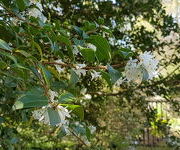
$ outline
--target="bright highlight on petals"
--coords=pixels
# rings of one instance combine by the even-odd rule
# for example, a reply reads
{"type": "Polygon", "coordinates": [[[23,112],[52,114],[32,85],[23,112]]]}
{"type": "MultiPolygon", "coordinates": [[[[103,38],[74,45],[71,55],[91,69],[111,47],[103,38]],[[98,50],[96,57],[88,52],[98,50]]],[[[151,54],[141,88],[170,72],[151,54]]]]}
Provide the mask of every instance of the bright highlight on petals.
{"type": "MultiPolygon", "coordinates": [[[[64,67],[63,69],[60,65],[55,65],[56,68],[59,73],[62,73],[64,71],[64,67]]],[[[54,62],[59,63],[63,64],[63,61],[61,59],[57,60],[54,62]]]]}
{"type": "Polygon", "coordinates": [[[94,69],[91,73],[92,79],[90,80],[96,79],[101,77],[101,72],[96,72],[94,69]]]}
{"type": "Polygon", "coordinates": [[[140,54],[139,59],[133,59],[131,58],[128,62],[125,67],[125,76],[128,81],[133,81],[139,83],[143,82],[141,81],[143,80],[147,80],[152,79],[152,78],[157,76],[158,63],[159,61],[155,59],[155,55],[154,57],[151,52],[148,52],[146,51],[142,54],[140,54]]]}

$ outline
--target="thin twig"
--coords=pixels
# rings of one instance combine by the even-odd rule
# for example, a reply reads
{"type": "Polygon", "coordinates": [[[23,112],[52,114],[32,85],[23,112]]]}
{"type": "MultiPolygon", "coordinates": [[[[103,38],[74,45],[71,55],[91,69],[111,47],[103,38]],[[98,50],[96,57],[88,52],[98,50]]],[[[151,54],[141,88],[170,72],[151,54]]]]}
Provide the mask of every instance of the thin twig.
{"type": "Polygon", "coordinates": [[[88,146],[82,139],[78,136],[69,128],[69,130],[72,134],[74,136],[80,141],[83,145],[88,146]]]}
{"type": "MultiPolygon", "coordinates": [[[[59,63],[55,62],[43,62],[43,64],[54,65],[59,65],[63,67],[77,68],[76,67],[76,66],[72,64],[59,63]]],[[[84,69],[88,70],[97,69],[101,69],[106,70],[109,68],[106,66],[101,65],[97,66],[88,66],[81,68],[84,69]]],[[[113,64],[115,65],[111,65],[111,66],[116,68],[121,67],[125,66],[123,65],[125,64],[113,64]]]]}

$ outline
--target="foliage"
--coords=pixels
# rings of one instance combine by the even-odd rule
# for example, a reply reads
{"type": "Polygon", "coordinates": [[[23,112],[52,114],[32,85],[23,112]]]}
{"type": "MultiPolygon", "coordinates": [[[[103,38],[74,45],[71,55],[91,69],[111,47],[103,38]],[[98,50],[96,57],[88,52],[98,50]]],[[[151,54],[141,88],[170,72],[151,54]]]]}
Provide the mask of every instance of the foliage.
{"type": "Polygon", "coordinates": [[[91,146],[95,148],[103,147],[103,143],[97,141],[104,138],[103,134],[110,134],[110,139],[117,144],[119,140],[114,140],[116,131],[113,131],[111,127],[101,125],[105,116],[103,113],[107,111],[109,115],[112,103],[118,111],[115,114],[119,113],[119,108],[125,119],[127,116],[131,120],[121,119],[124,125],[129,123],[132,132],[137,132],[132,129],[134,120],[143,119],[137,124],[140,125],[148,120],[148,104],[145,98],[149,96],[161,95],[171,102],[173,109],[178,112],[179,104],[174,102],[172,98],[177,92],[179,88],[178,84],[179,74],[178,70],[179,66],[179,56],[178,58],[179,46],[178,39],[174,42],[161,40],[173,33],[179,33],[179,28],[171,16],[167,15],[159,0],[150,1],[132,0],[123,1],[119,0],[114,3],[111,1],[94,1],[64,0],[60,1],[52,0],[43,0],[39,1],[27,0],[11,0],[13,1],[0,0],[0,81],[0,136],[1,134],[0,144],[4,149],[35,147],[59,147],[64,148],[63,141],[69,139],[69,147],[74,148],[80,148],[90,146],[89,141],[96,140],[91,146]],[[126,79],[124,71],[127,63],[131,59],[140,62],[139,55],[147,53],[145,51],[150,51],[161,58],[159,66],[167,71],[167,66],[173,66],[174,70],[166,76],[161,72],[159,72],[159,77],[151,81],[148,78],[148,70],[140,71],[145,81],[128,82],[126,79]],[[151,32],[145,25],[139,25],[140,20],[145,21],[153,28],[151,32]],[[39,122],[33,118],[35,112],[39,112],[43,119],[38,118],[39,122]],[[92,125],[96,126],[97,136],[93,136],[92,125]],[[169,47],[170,55],[164,50],[167,45],[169,47]],[[56,116],[61,116],[58,120],[56,116]]]}

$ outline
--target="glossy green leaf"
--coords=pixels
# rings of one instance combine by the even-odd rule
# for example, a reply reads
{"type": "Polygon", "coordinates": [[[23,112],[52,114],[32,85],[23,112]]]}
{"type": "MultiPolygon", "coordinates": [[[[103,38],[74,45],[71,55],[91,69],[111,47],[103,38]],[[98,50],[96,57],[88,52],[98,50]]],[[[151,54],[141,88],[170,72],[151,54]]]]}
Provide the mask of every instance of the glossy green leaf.
{"type": "Polygon", "coordinates": [[[79,105],[66,104],[62,104],[60,105],[68,107],[66,108],[73,111],[72,112],[75,114],[82,120],[84,119],[84,111],[83,107],[79,105]]]}
{"type": "Polygon", "coordinates": [[[0,64],[0,69],[4,69],[7,68],[8,65],[3,61],[1,59],[0,64]]]}
{"type": "Polygon", "coordinates": [[[88,39],[89,37],[82,29],[76,26],[73,26],[74,29],[79,35],[80,36],[84,39],[88,39]]]}
{"type": "Polygon", "coordinates": [[[50,123],[50,125],[54,126],[60,123],[61,123],[61,119],[57,110],[55,110],[52,108],[48,108],[48,115],[50,123]]]}
{"type": "Polygon", "coordinates": [[[73,84],[73,86],[79,81],[79,77],[72,69],[71,72],[71,76],[69,84],[72,86],[73,84]]]}
{"type": "Polygon", "coordinates": [[[86,128],[86,136],[89,141],[91,137],[91,132],[89,128],[87,126],[86,128]]]}
{"type": "Polygon", "coordinates": [[[49,87],[50,87],[50,83],[52,76],[50,72],[46,69],[46,67],[40,64],[39,65],[39,66],[41,69],[43,77],[45,81],[48,86],[49,87]]]}
{"type": "Polygon", "coordinates": [[[58,99],[59,103],[68,103],[74,101],[75,99],[74,95],[70,93],[64,93],[60,95],[58,99]]]}
{"type": "Polygon", "coordinates": [[[16,0],[17,5],[20,10],[23,11],[26,7],[25,0],[16,0]]]}
{"type": "Polygon", "coordinates": [[[96,54],[97,57],[99,61],[104,61],[106,62],[110,60],[111,58],[111,53],[110,53],[111,51],[110,46],[107,40],[101,36],[97,35],[92,35],[89,40],[89,42],[93,44],[97,47],[96,54]]]}
{"type": "Polygon", "coordinates": [[[57,40],[61,43],[65,44],[67,46],[68,52],[71,57],[71,58],[75,59],[74,58],[72,50],[72,44],[68,37],[66,37],[62,35],[58,36],[57,40]]]}
{"type": "Polygon", "coordinates": [[[15,63],[17,63],[17,61],[16,57],[15,57],[9,53],[7,52],[0,51],[0,55],[6,56],[7,57],[13,61],[15,63]]]}
{"type": "Polygon", "coordinates": [[[121,57],[126,58],[132,57],[133,55],[133,51],[129,50],[131,49],[125,48],[121,48],[119,51],[121,57]]]}
{"type": "Polygon", "coordinates": [[[31,54],[23,50],[16,50],[15,52],[22,54],[24,57],[28,57],[26,58],[33,56],[31,54]]]}
{"type": "Polygon", "coordinates": [[[114,69],[112,66],[108,65],[108,70],[110,77],[112,85],[113,84],[122,76],[120,72],[119,71],[114,69]]]}
{"type": "Polygon", "coordinates": [[[14,111],[15,110],[20,109],[31,108],[40,107],[44,106],[48,104],[48,98],[44,95],[44,91],[40,88],[34,88],[30,90],[25,93],[26,94],[21,95],[21,97],[17,100],[13,106],[14,111]]]}
{"type": "Polygon", "coordinates": [[[39,44],[34,41],[32,43],[33,47],[37,49],[41,57],[42,60],[43,57],[43,53],[41,48],[39,44]]]}
{"type": "Polygon", "coordinates": [[[109,73],[105,72],[106,71],[101,71],[102,78],[105,79],[106,82],[108,83],[109,87],[112,87],[111,80],[109,73]]]}
{"type": "Polygon", "coordinates": [[[82,55],[86,61],[90,62],[94,62],[95,60],[95,51],[93,49],[87,48],[83,48],[81,47],[79,48],[82,55]]]}
{"type": "Polygon", "coordinates": [[[8,45],[9,44],[4,41],[5,40],[0,39],[0,49],[2,49],[10,51],[13,49],[8,45]]]}

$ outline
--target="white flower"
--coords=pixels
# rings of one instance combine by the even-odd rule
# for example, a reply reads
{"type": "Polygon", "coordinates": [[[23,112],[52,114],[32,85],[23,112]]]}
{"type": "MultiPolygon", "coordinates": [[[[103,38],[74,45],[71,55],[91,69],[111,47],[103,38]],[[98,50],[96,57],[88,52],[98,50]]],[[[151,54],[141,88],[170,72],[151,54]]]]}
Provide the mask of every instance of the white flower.
{"type": "Polygon", "coordinates": [[[76,67],[76,69],[81,69],[87,66],[84,64],[77,64],[76,67]]]}
{"type": "Polygon", "coordinates": [[[132,60],[131,58],[126,65],[125,68],[125,74],[126,78],[128,81],[141,82],[142,80],[143,75],[138,63],[138,60],[136,59],[132,60]]]}
{"type": "Polygon", "coordinates": [[[101,72],[96,72],[94,69],[91,73],[92,79],[91,80],[101,77],[101,72]]]}
{"type": "MultiPolygon", "coordinates": [[[[59,73],[63,72],[64,71],[64,67],[63,69],[60,65],[55,65],[56,68],[59,73]]],[[[60,59],[55,61],[57,63],[63,64],[62,60],[60,59]]]]}
{"type": "Polygon", "coordinates": [[[73,45],[73,52],[72,50],[73,54],[78,55],[80,53],[76,45],[73,45]]]}
{"type": "Polygon", "coordinates": [[[86,99],[91,99],[93,97],[89,94],[85,94],[84,97],[86,99]]]}
{"type": "Polygon", "coordinates": [[[94,126],[89,126],[89,129],[92,135],[96,130],[96,127],[94,126]]]}
{"type": "Polygon", "coordinates": [[[37,8],[30,8],[28,11],[29,16],[36,17],[34,18],[39,18],[39,19],[44,22],[48,19],[43,15],[42,11],[43,11],[42,5],[40,3],[33,0],[32,2],[31,0],[31,3],[36,5],[37,8]]]}
{"type": "Polygon", "coordinates": [[[89,48],[95,51],[96,51],[97,47],[96,49],[96,46],[90,43],[88,43],[87,46],[87,48],[89,48]]]}
{"type": "Polygon", "coordinates": [[[157,74],[157,66],[159,62],[159,61],[155,59],[155,57],[151,54],[153,53],[149,52],[146,51],[138,57],[140,58],[140,63],[145,70],[146,68],[147,73],[148,71],[148,77],[149,75],[148,79],[152,79],[153,77],[157,76],[158,72],[157,74]]]}
{"type": "Polygon", "coordinates": [[[149,52],[145,51],[144,53],[139,56],[139,61],[136,59],[132,60],[132,58],[130,59],[125,67],[125,75],[127,80],[130,81],[134,81],[139,83],[140,82],[144,79],[146,80],[151,79],[156,76],[157,76],[157,70],[158,60],[156,60],[154,56],[149,52]]]}
{"type": "Polygon", "coordinates": [[[116,81],[115,86],[120,86],[126,79],[125,77],[124,79],[121,77],[116,81]]]}
{"type": "Polygon", "coordinates": [[[57,97],[58,97],[58,93],[54,91],[50,90],[48,92],[49,98],[51,102],[54,102],[54,98],[57,97]]]}
{"type": "Polygon", "coordinates": [[[86,75],[86,71],[88,70],[82,69],[87,66],[84,64],[77,64],[76,67],[76,69],[73,69],[78,76],[82,76],[81,75],[85,76],[86,75]]]}
{"type": "Polygon", "coordinates": [[[51,125],[51,121],[53,121],[54,125],[53,123],[54,126],[58,126],[62,127],[63,125],[64,129],[66,125],[66,129],[69,123],[66,119],[71,117],[70,114],[70,113],[65,107],[58,105],[58,106],[54,108],[55,107],[51,104],[48,104],[50,105],[41,108],[41,109],[33,111],[33,117],[43,123],[49,125],[51,125]],[[55,119],[50,117],[52,117],[52,112],[53,114],[58,116],[57,120],[53,120],[55,119]]]}

